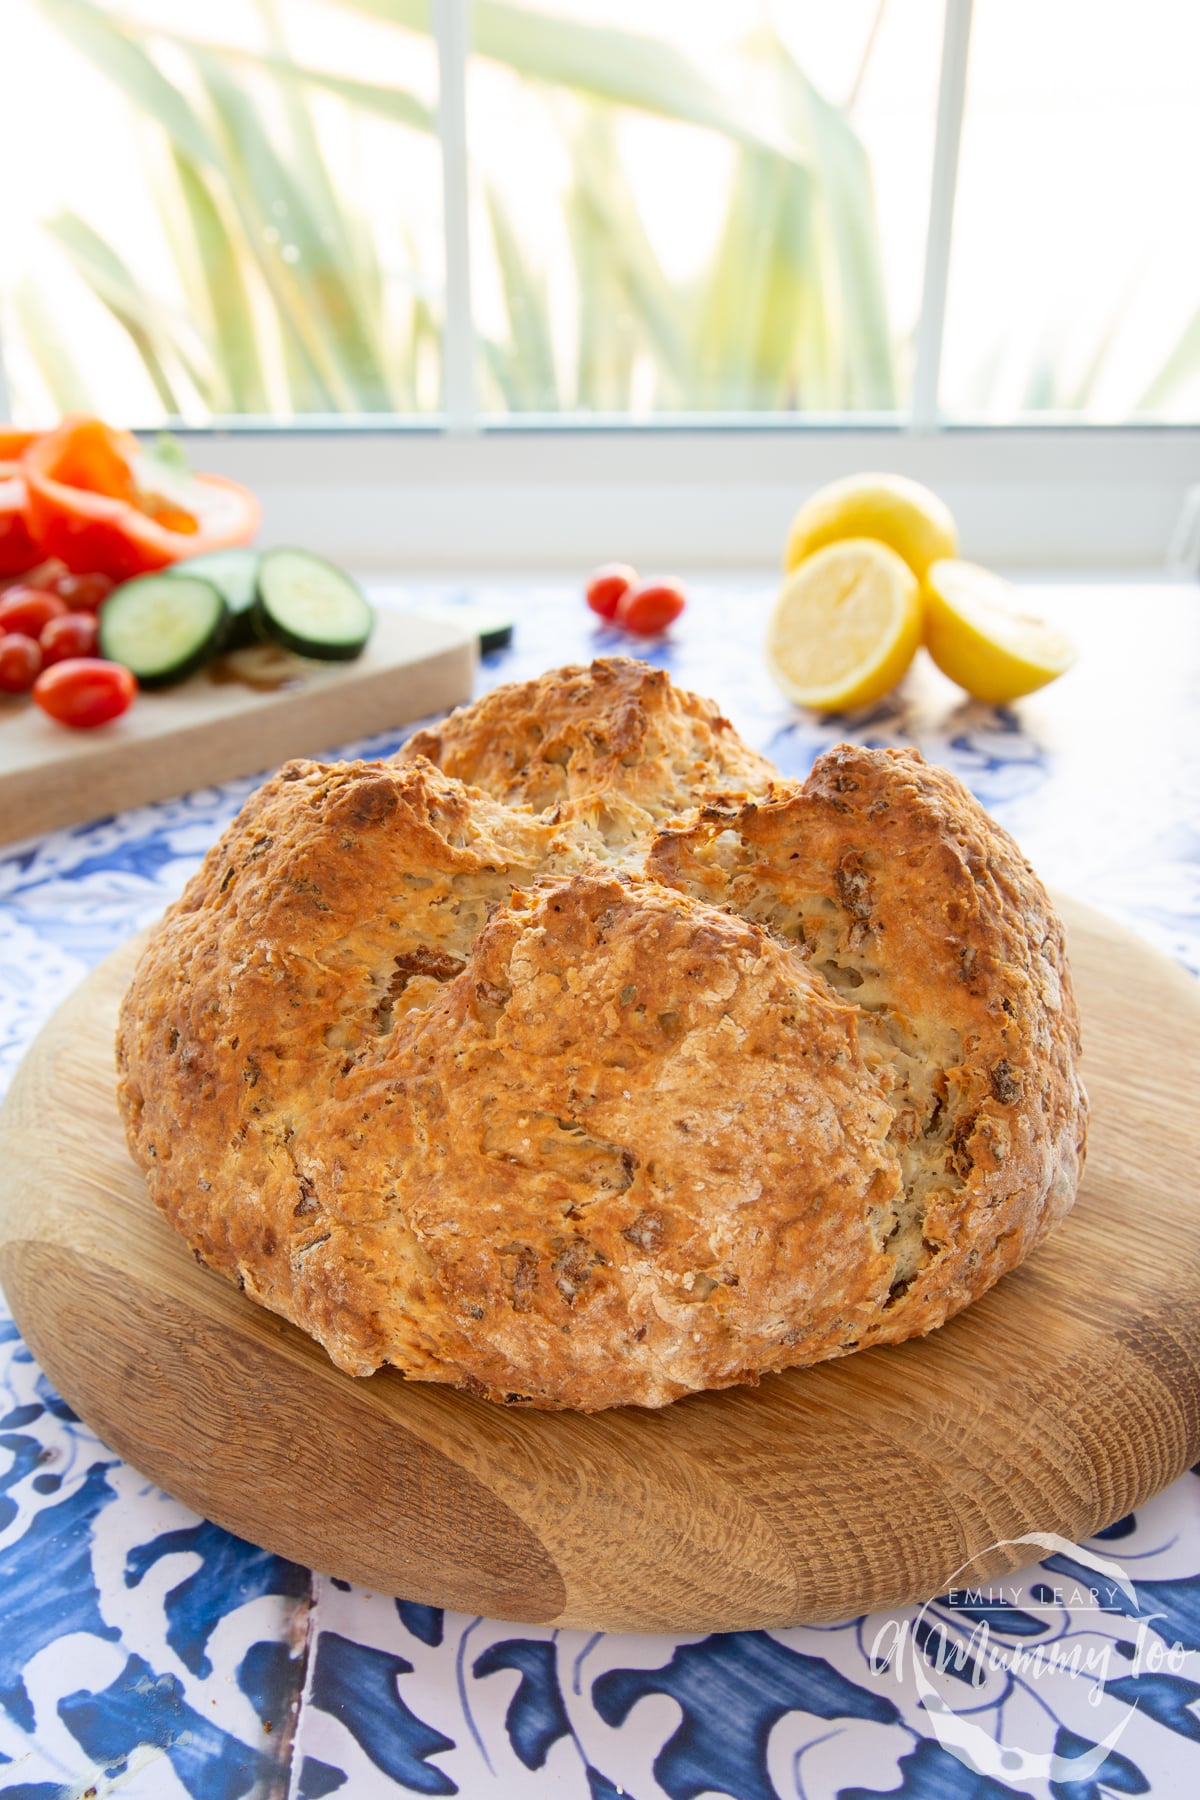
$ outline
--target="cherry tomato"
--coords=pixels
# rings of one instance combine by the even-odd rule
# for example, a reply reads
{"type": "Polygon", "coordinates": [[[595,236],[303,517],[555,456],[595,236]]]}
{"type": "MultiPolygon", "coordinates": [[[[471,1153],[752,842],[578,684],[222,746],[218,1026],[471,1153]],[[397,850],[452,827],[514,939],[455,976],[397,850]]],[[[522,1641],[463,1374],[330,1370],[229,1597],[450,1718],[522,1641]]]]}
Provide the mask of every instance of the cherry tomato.
{"type": "Polygon", "coordinates": [[[13,694],[26,692],[33,684],[42,666],[42,653],[37,642],[25,634],[10,633],[0,638],[0,692],[13,694]]]}
{"type": "Polygon", "coordinates": [[[686,603],[684,595],[677,586],[669,583],[656,583],[630,589],[619,598],[615,613],[615,623],[639,635],[653,635],[663,630],[683,612],[686,603]]]}
{"type": "Polygon", "coordinates": [[[21,577],[21,585],[26,585],[40,590],[56,592],[59,580],[68,572],[63,564],[55,559],[50,559],[42,563],[36,568],[26,572],[21,577]]]}
{"type": "Polygon", "coordinates": [[[36,680],[33,690],[34,701],[51,717],[63,724],[77,728],[89,728],[101,725],[125,712],[132,703],[137,691],[137,681],[133,674],[121,665],[94,658],[83,657],[61,661],[46,669],[36,680]]]}
{"type": "Polygon", "coordinates": [[[42,630],[39,640],[44,665],[49,666],[68,658],[95,657],[99,629],[96,615],[90,612],[68,612],[50,620],[42,630]]]}
{"type": "Polygon", "coordinates": [[[68,572],[57,575],[53,583],[53,590],[67,605],[72,612],[96,612],[112,591],[115,584],[109,576],[101,573],[90,573],[78,574],[68,572]]]}
{"type": "Polygon", "coordinates": [[[599,568],[590,578],[586,588],[586,598],[588,606],[602,617],[612,619],[623,595],[637,583],[638,577],[635,569],[628,565],[613,563],[599,568]]]}
{"type": "Polygon", "coordinates": [[[64,615],[68,610],[65,602],[55,595],[40,591],[28,586],[20,585],[9,589],[0,600],[0,632],[18,633],[37,640],[50,619],[64,615]]]}

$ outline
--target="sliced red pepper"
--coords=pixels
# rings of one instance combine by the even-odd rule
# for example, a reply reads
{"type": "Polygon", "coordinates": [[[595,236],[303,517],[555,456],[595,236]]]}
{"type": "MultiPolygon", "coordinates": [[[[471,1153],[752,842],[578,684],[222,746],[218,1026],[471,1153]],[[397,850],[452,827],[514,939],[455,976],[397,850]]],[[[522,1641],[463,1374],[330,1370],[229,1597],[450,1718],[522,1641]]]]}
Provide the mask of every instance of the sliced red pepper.
{"type": "Polygon", "coordinates": [[[94,419],[70,418],[26,449],[22,463],[28,492],[28,523],[40,557],[57,557],[73,571],[105,573],[118,582],[212,550],[249,542],[257,531],[262,513],[257,499],[243,486],[215,475],[197,476],[165,469],[142,451],[134,437],[94,419]]]}
{"type": "Polygon", "coordinates": [[[0,427],[0,462],[9,463],[17,461],[40,434],[33,431],[24,431],[0,427]]]}
{"type": "Polygon", "coordinates": [[[30,533],[27,512],[27,493],[21,460],[23,453],[36,439],[36,433],[0,429],[0,578],[25,573],[42,560],[42,555],[30,533]]]}

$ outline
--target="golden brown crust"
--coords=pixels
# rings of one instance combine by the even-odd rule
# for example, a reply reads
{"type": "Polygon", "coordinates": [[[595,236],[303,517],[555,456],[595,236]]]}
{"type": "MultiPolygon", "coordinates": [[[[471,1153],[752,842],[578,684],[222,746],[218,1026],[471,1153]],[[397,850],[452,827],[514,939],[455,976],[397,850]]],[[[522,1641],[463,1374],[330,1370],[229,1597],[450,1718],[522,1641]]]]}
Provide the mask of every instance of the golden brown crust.
{"type": "Polygon", "coordinates": [[[898,1277],[888,1305],[860,1342],[896,1341],[934,1328],[1014,1266],[1072,1205],[1083,1165],[1087,1102],[1076,1073],[1081,1045],[1061,926],[1042,885],[1013,842],[945,769],[927,766],[916,752],[841,745],[820,758],[804,787],[734,809],[708,809],[693,825],[660,835],[646,862],[656,879],[756,920],[797,947],[856,1009],[867,1058],[887,1082],[895,1120],[889,1138],[904,1170],[904,1194],[892,1242],[898,1277]]]}
{"type": "Polygon", "coordinates": [[[122,1009],[118,1056],[128,1137],[155,1199],[204,1260],[319,1338],[339,1366],[361,1375],[388,1361],[410,1375],[539,1406],[661,1405],[682,1394],[931,1330],[1013,1266],[1072,1203],[1082,1159],[1087,1107],[1077,1077],[1078,1031],[1059,922],[1029,865],[954,778],[916,755],[843,746],[821,758],[803,787],[778,784],[714,709],[639,665],[619,661],[500,691],[413,742],[399,763],[291,764],[253,797],[151,939],[122,1009]]]}
{"type": "Polygon", "coordinates": [[[571,665],[524,683],[499,686],[471,706],[458,709],[439,725],[414,735],[401,757],[425,756],[447,773],[509,805],[527,805],[537,812],[572,805],[587,817],[612,805],[617,823],[602,833],[610,843],[640,834],[646,823],[691,811],[710,797],[764,793],[778,773],[767,760],[745,745],[714,703],[674,686],[665,672],[628,658],[602,658],[589,665],[571,665]]]}

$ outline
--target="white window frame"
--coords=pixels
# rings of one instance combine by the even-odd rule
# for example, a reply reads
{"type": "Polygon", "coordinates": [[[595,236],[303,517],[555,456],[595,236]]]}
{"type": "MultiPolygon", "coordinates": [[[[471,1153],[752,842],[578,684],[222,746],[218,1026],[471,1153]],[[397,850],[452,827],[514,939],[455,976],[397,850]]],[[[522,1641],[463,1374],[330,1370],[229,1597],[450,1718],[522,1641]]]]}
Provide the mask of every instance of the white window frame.
{"type": "MultiPolygon", "coordinates": [[[[1015,426],[963,425],[946,420],[940,402],[943,333],[974,0],[946,0],[925,262],[911,409],[897,415],[690,415],[638,423],[557,415],[488,416],[478,409],[468,219],[466,72],[471,40],[471,0],[430,0],[439,65],[439,130],[443,167],[446,283],[443,337],[443,411],[427,420],[336,417],[291,425],[252,421],[181,433],[196,464],[250,483],[263,498],[266,541],[301,541],[364,570],[576,567],[613,556],[678,567],[761,567],[769,562],[801,497],[823,482],[862,469],[887,469],[929,483],[945,497],[959,521],[965,553],[1003,568],[1139,570],[1163,566],[1173,532],[1200,475],[1200,426],[1098,426],[1054,420],[1015,426]]],[[[0,343],[0,418],[10,415],[0,343]]]]}

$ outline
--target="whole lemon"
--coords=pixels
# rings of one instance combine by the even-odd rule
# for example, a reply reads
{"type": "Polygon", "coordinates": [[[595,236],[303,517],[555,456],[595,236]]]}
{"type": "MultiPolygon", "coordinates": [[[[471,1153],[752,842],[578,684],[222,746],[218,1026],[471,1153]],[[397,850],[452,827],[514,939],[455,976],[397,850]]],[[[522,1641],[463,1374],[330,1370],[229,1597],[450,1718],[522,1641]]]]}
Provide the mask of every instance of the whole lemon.
{"type": "Polygon", "coordinates": [[[806,557],[827,544],[851,538],[868,538],[884,543],[898,553],[917,577],[923,580],[931,563],[958,555],[958,538],[953,516],[938,496],[922,485],[904,477],[883,473],[870,473],[848,477],[825,486],[804,503],[792,521],[783,562],[788,572],[806,557]]]}

